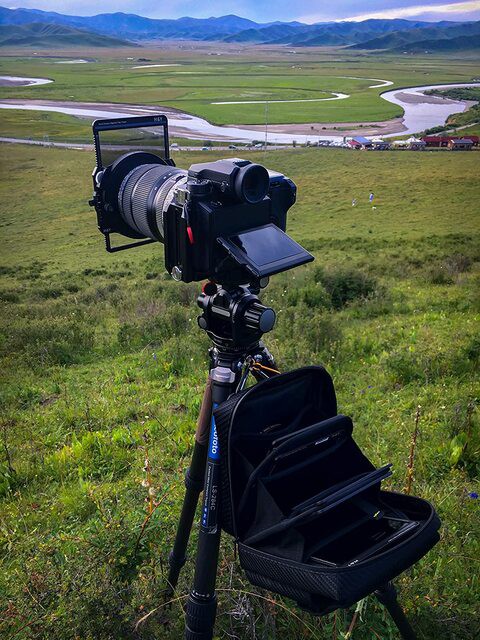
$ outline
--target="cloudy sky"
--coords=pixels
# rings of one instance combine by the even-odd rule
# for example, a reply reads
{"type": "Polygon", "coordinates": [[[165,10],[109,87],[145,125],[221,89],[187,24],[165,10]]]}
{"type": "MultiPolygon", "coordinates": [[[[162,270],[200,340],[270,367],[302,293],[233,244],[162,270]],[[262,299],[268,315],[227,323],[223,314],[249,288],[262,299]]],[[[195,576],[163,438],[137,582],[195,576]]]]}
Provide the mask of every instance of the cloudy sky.
{"type": "Polygon", "coordinates": [[[375,18],[399,18],[428,20],[480,20],[480,0],[452,1],[442,2],[438,0],[365,0],[361,2],[357,0],[298,0],[294,3],[290,0],[241,0],[169,0],[160,4],[153,0],[104,0],[100,3],[96,0],[20,0],[16,7],[33,8],[77,15],[89,15],[119,11],[157,18],[175,18],[183,16],[205,17],[222,15],[233,13],[261,22],[298,20],[310,23],[324,21],[375,18]]]}

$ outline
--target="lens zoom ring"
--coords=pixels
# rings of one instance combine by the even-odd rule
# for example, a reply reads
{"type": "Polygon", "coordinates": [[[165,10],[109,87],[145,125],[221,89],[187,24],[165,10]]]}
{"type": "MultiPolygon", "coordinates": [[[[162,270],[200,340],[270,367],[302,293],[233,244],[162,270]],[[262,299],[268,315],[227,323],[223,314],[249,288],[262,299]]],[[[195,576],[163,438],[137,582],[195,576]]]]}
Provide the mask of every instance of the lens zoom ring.
{"type": "Polygon", "coordinates": [[[131,198],[131,206],[132,216],[138,229],[147,237],[158,239],[150,225],[148,219],[149,209],[148,205],[149,201],[149,197],[155,185],[159,180],[166,179],[167,175],[171,170],[171,167],[163,165],[154,165],[151,169],[139,177],[132,191],[131,198]]]}
{"type": "Polygon", "coordinates": [[[158,230],[163,239],[164,236],[164,224],[165,202],[172,189],[181,178],[186,178],[186,172],[182,170],[176,170],[160,187],[157,192],[154,199],[154,204],[155,222],[158,230]]]}
{"type": "Polygon", "coordinates": [[[132,193],[138,180],[142,175],[157,165],[140,165],[134,169],[125,177],[119,190],[119,194],[118,198],[120,211],[123,218],[128,225],[137,231],[142,232],[137,226],[132,213],[132,193]]]}

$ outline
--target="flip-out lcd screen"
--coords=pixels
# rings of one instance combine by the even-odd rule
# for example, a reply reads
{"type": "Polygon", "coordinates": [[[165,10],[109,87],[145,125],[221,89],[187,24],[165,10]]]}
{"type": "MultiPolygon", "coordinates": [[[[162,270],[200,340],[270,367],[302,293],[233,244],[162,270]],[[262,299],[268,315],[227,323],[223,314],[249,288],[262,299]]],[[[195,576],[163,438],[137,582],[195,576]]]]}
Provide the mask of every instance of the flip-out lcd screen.
{"type": "Polygon", "coordinates": [[[219,242],[228,252],[236,262],[243,266],[255,276],[261,278],[281,272],[313,260],[313,256],[276,226],[272,224],[256,228],[224,238],[219,238],[219,242]]]}

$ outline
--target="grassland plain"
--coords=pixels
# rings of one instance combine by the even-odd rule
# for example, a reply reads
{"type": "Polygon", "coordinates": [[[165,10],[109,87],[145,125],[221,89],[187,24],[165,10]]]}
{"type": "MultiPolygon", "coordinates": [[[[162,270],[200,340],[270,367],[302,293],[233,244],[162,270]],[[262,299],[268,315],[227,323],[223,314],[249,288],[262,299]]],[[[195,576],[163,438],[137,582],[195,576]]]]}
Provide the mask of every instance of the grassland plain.
{"type": "MultiPolygon", "coordinates": [[[[375,122],[403,115],[400,108],[378,97],[385,88],[372,86],[378,84],[372,78],[392,81],[395,87],[454,82],[468,82],[480,74],[478,59],[466,57],[436,56],[367,55],[333,49],[315,48],[290,52],[284,47],[196,46],[194,51],[186,45],[170,46],[164,49],[90,50],[87,55],[92,62],[85,64],[57,64],[63,57],[42,56],[40,51],[30,56],[14,51],[0,58],[0,75],[52,78],[55,82],[33,88],[9,86],[0,88],[0,98],[30,98],[100,102],[133,103],[154,104],[168,106],[203,117],[216,124],[261,124],[265,122],[265,104],[213,104],[224,101],[269,101],[268,120],[271,124],[322,122],[375,122]],[[275,102],[282,100],[313,100],[331,97],[331,92],[342,92],[350,95],[349,99],[320,102],[275,102]]],[[[85,50],[65,52],[63,60],[86,56],[85,50]]]]}
{"type": "MultiPolygon", "coordinates": [[[[1,375],[0,593],[0,637],[21,640],[108,640],[130,638],[177,640],[182,636],[182,597],[187,591],[193,568],[190,557],[172,608],[161,607],[166,562],[181,504],[183,473],[192,449],[193,434],[207,363],[207,339],[197,327],[195,299],[199,286],[173,283],[164,273],[161,245],[108,257],[88,207],[92,158],[85,152],[2,145],[0,297],[2,301],[0,336],[1,375]],[[149,499],[158,505],[148,519],[149,499]]],[[[357,439],[374,463],[393,461],[396,471],[388,486],[403,490],[416,408],[421,405],[420,430],[415,459],[414,492],[434,501],[443,521],[442,541],[428,556],[398,580],[403,604],[423,639],[474,640],[480,636],[479,603],[480,508],[479,487],[480,237],[478,169],[477,154],[353,153],[344,150],[292,149],[247,156],[292,177],[299,187],[298,202],[289,216],[289,232],[316,254],[313,265],[275,277],[262,298],[278,310],[278,328],[266,340],[283,370],[322,361],[334,376],[341,411],[354,417],[357,439]],[[370,189],[375,193],[376,210],[367,202],[370,189]]],[[[224,536],[220,555],[218,640],[237,636],[240,640],[291,638],[346,639],[353,609],[316,620],[280,598],[249,586],[237,564],[232,541],[224,536]]],[[[398,638],[380,606],[371,597],[352,631],[355,640],[398,638]]],[[[181,167],[206,157],[194,153],[176,156],[181,167]]]]}

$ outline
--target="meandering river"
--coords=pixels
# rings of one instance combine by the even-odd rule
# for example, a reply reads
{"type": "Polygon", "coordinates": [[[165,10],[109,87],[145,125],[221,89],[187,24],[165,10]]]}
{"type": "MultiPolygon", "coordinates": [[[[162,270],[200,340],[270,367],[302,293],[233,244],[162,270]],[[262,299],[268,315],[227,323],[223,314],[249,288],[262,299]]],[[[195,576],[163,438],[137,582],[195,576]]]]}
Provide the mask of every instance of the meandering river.
{"type": "MultiPolygon", "coordinates": [[[[200,117],[163,107],[96,103],[59,102],[43,100],[2,100],[0,104],[0,108],[59,112],[69,115],[90,119],[121,117],[144,114],[161,111],[167,113],[171,134],[192,139],[206,139],[236,142],[249,142],[264,138],[264,131],[234,126],[220,126],[212,124],[200,117]]],[[[398,122],[398,127],[390,126],[390,132],[383,137],[401,134],[412,134],[433,127],[444,124],[450,114],[462,112],[469,106],[467,102],[430,96],[426,96],[424,92],[434,88],[479,87],[479,82],[438,85],[429,85],[396,89],[387,91],[381,94],[381,98],[399,106],[404,110],[403,120],[398,122]]],[[[288,131],[279,132],[268,130],[268,142],[278,144],[290,144],[295,140],[300,143],[307,139],[312,142],[321,141],[338,141],[345,135],[342,131],[330,132],[326,135],[312,135],[299,132],[299,127],[304,125],[288,125],[288,131]]],[[[44,84],[51,81],[47,79],[19,78],[11,76],[1,76],[0,80],[10,84],[18,84],[23,80],[26,87],[35,84],[44,84]]],[[[383,86],[387,86],[391,81],[382,80],[383,86]]]]}

